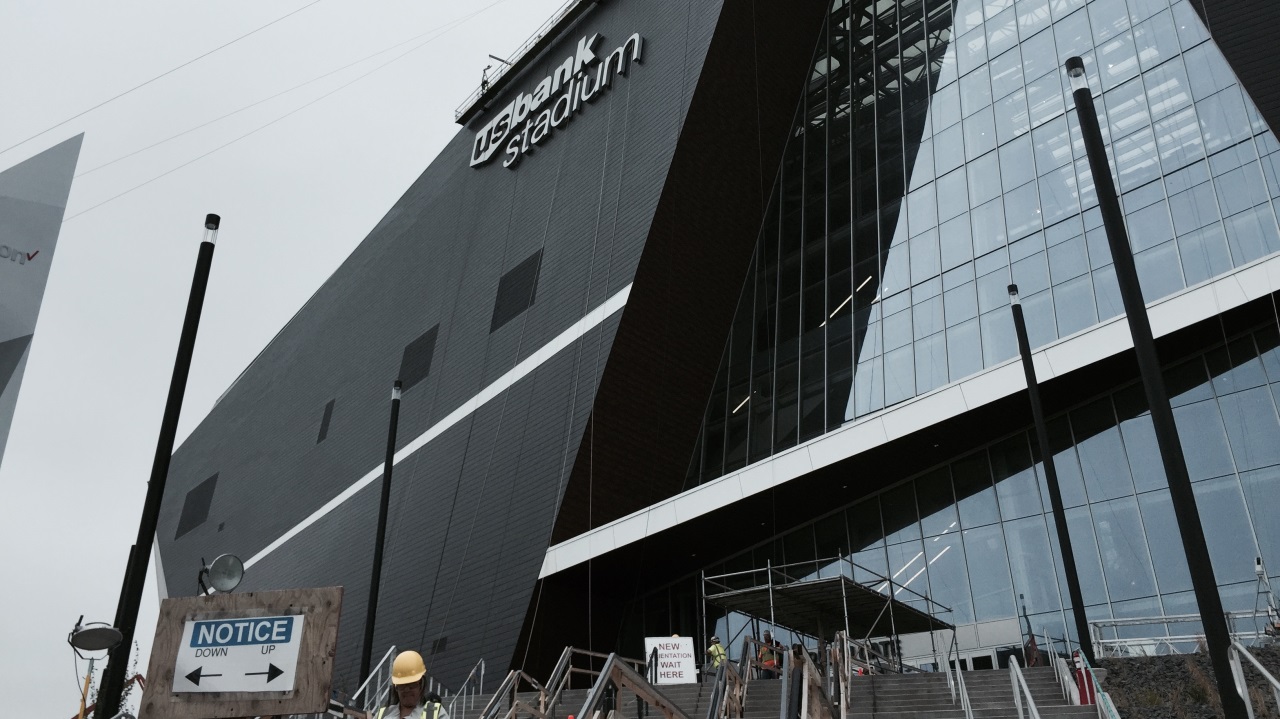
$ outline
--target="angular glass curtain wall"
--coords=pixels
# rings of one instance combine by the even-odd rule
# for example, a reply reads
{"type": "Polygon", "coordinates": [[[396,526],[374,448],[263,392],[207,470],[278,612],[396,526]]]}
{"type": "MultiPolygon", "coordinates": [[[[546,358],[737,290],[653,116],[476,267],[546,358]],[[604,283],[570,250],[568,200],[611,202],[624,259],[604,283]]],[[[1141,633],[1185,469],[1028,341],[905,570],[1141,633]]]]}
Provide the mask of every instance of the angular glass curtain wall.
{"type": "Polygon", "coordinates": [[[1147,301],[1183,290],[1280,250],[1274,199],[1280,196],[1280,146],[1187,0],[975,0],[834,2],[789,143],[709,404],[688,484],[705,482],[858,418],[1009,360],[1017,354],[1005,286],[1018,283],[1034,347],[1065,337],[1120,314],[1121,302],[1060,59],[1083,56],[1099,105],[1147,301]]]}

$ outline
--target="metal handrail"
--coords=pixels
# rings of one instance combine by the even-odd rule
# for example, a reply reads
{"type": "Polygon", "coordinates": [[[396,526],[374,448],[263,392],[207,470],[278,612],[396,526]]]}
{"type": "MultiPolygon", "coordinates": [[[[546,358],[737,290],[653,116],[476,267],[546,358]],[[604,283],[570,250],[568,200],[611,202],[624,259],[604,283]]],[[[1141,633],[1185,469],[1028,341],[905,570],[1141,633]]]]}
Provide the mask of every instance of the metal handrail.
{"type": "Polygon", "coordinates": [[[388,691],[391,680],[391,666],[397,651],[397,647],[392,645],[373,669],[365,680],[351,697],[352,703],[356,702],[358,698],[363,700],[359,705],[362,711],[368,712],[380,704],[384,695],[384,691],[388,691]],[[375,677],[380,677],[385,671],[386,676],[373,685],[375,689],[374,696],[371,703],[369,696],[365,694],[375,677]]]}
{"type": "Polygon", "coordinates": [[[1041,719],[1033,698],[1023,676],[1016,656],[1009,656],[1009,663],[1012,687],[1016,708],[1020,719],[1025,718],[1023,700],[1025,694],[1026,706],[1032,719],[1041,719]]]}
{"type": "Polygon", "coordinates": [[[482,657],[473,668],[461,685],[459,691],[454,696],[450,702],[447,712],[450,719],[462,719],[462,715],[454,713],[455,706],[460,699],[464,701],[463,712],[468,711],[474,707],[474,701],[476,697],[483,693],[484,674],[486,669],[485,661],[482,657]],[[473,692],[469,689],[472,687],[472,680],[476,678],[477,670],[479,674],[479,681],[473,692]],[[470,699],[470,706],[466,705],[466,699],[470,699]]]}
{"type": "Polygon", "coordinates": [[[1050,664],[1054,672],[1055,679],[1058,683],[1064,697],[1073,707],[1081,704],[1079,689],[1065,658],[1059,656],[1046,632],[1041,635],[1048,655],[1050,664]]]}
{"type": "Polygon", "coordinates": [[[722,662],[720,666],[716,668],[716,673],[712,685],[707,710],[705,714],[705,719],[720,719],[720,710],[723,704],[727,687],[728,673],[728,662],[722,662]]]}
{"type": "MultiPolygon", "coordinates": [[[[1082,670],[1088,673],[1090,685],[1094,688],[1095,702],[1098,708],[1098,719],[1120,719],[1120,715],[1109,694],[1099,689],[1100,684],[1092,667],[1083,653],[1077,653],[1082,670]]],[[[1071,645],[1067,644],[1069,651],[1071,645]]]]}
{"type": "Polygon", "coordinates": [[[1229,657],[1236,688],[1246,705],[1250,719],[1254,718],[1254,708],[1250,697],[1242,663],[1240,660],[1241,656],[1245,657],[1264,678],[1270,686],[1278,706],[1280,706],[1280,683],[1248,650],[1245,646],[1238,641],[1232,641],[1229,650],[1229,657]]]}
{"type": "Polygon", "coordinates": [[[951,644],[948,650],[947,662],[948,682],[952,692],[953,705],[958,698],[966,719],[974,719],[974,714],[961,667],[960,652],[956,635],[953,630],[951,644]],[[954,673],[954,686],[952,682],[952,673],[954,673]]]}
{"type": "Polygon", "coordinates": [[[666,697],[633,668],[627,665],[629,661],[619,657],[615,654],[609,654],[595,684],[591,689],[581,710],[575,715],[584,719],[592,719],[598,705],[603,699],[610,683],[619,688],[629,688],[638,700],[654,706],[665,715],[667,719],[690,719],[687,714],[666,697]]]}

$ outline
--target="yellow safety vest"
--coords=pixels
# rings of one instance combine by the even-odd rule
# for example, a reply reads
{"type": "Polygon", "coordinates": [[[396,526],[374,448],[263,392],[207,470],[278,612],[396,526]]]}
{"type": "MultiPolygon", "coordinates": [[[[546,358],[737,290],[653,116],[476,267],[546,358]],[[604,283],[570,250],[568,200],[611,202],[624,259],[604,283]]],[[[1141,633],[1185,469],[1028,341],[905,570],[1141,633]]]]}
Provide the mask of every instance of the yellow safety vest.
{"type": "MultiPolygon", "coordinates": [[[[430,704],[434,706],[432,713],[431,719],[438,719],[441,706],[441,703],[431,702],[430,704]]],[[[377,719],[383,719],[387,707],[383,706],[379,711],[377,715],[377,719]]],[[[424,712],[424,718],[425,716],[425,710],[424,712]]]]}
{"type": "Polygon", "coordinates": [[[722,646],[718,644],[712,644],[708,650],[708,652],[712,658],[712,668],[719,668],[724,661],[726,652],[722,646]]]}

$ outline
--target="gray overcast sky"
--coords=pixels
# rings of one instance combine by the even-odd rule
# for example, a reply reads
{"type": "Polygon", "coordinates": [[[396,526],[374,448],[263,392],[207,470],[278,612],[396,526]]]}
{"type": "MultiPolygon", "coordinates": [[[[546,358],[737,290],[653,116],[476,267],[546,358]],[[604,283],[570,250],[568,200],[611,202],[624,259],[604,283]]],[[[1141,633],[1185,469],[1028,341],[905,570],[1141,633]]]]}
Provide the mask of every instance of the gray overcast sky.
{"type": "MultiPolygon", "coordinates": [[[[565,0],[377,0],[220,0],[5,0],[0,9],[0,149],[11,145],[298,8],[302,11],[138,90],[0,155],[0,171],[82,131],[85,135],[79,174],[399,43],[448,25],[453,28],[392,64],[259,132],[101,207],[76,215],[305,105],[418,44],[428,36],[158,147],[75,179],[0,475],[0,557],[8,584],[0,613],[0,682],[6,694],[7,715],[70,718],[78,708],[77,678],[65,636],[81,613],[90,621],[112,622],[129,545],[134,541],[205,213],[218,212],[223,221],[179,432],[181,442],[231,382],[346,257],[458,129],[452,111],[478,84],[488,53],[511,53],[563,4],[565,0]]],[[[145,674],[158,603],[152,579],[139,618],[140,670],[145,674]]],[[[192,592],[198,567],[176,568],[192,579],[192,592]]]]}

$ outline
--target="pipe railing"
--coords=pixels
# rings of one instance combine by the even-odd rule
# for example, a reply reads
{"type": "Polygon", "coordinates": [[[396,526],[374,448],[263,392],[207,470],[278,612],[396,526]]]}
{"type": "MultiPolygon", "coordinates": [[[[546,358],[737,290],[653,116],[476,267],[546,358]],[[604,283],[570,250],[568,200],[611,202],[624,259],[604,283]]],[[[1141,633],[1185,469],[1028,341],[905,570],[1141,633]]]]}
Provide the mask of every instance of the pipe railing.
{"type": "Polygon", "coordinates": [[[397,652],[397,647],[392,645],[373,669],[365,680],[351,697],[352,703],[366,713],[381,705],[389,692],[392,678],[391,674],[393,662],[397,652]]]}
{"type": "Polygon", "coordinates": [[[604,699],[610,686],[620,689],[628,689],[635,695],[638,701],[654,707],[664,714],[667,719],[691,719],[682,710],[656,688],[642,675],[629,665],[631,661],[619,657],[615,654],[610,654],[606,660],[580,711],[575,715],[583,719],[595,719],[599,705],[604,699]]]}
{"type": "Polygon", "coordinates": [[[1254,718],[1254,708],[1249,692],[1241,657],[1246,658],[1263,677],[1269,685],[1278,707],[1280,704],[1280,683],[1248,650],[1245,646],[1238,641],[1233,641],[1229,649],[1229,657],[1236,688],[1246,705],[1250,719],[1254,718]]]}
{"type": "Polygon", "coordinates": [[[1070,639],[1054,639],[1045,634],[1044,636],[1055,671],[1055,675],[1062,686],[1064,697],[1074,706],[1084,705],[1089,699],[1081,696],[1079,684],[1071,667],[1071,661],[1078,662],[1078,670],[1087,676],[1087,686],[1092,688],[1093,702],[1097,709],[1098,719],[1121,719],[1110,694],[1101,689],[1101,684],[1094,670],[1077,645],[1074,651],[1070,639]],[[1056,646],[1059,641],[1065,646],[1063,655],[1058,654],[1056,646]]]}
{"type": "Polygon", "coordinates": [[[1019,719],[1026,719],[1028,712],[1031,719],[1040,719],[1040,715],[1022,673],[1016,656],[1009,656],[1009,665],[1014,699],[1019,719]],[[1027,711],[1024,712],[1024,697],[1027,711]]]}
{"type": "Polygon", "coordinates": [[[720,666],[716,668],[716,672],[711,686],[705,719],[722,719],[721,710],[725,703],[729,666],[727,662],[722,662],[720,666]]]}
{"type": "Polygon", "coordinates": [[[951,644],[948,651],[947,661],[948,683],[951,688],[953,705],[958,700],[963,711],[965,719],[974,719],[974,714],[961,667],[960,651],[957,638],[953,630],[951,644]]]}
{"type": "Polygon", "coordinates": [[[474,709],[475,699],[483,693],[485,666],[485,661],[482,657],[472,669],[460,687],[459,691],[453,697],[447,709],[447,713],[450,719],[465,719],[467,713],[474,709]],[[462,702],[458,707],[461,711],[455,713],[455,706],[462,702]]]}

